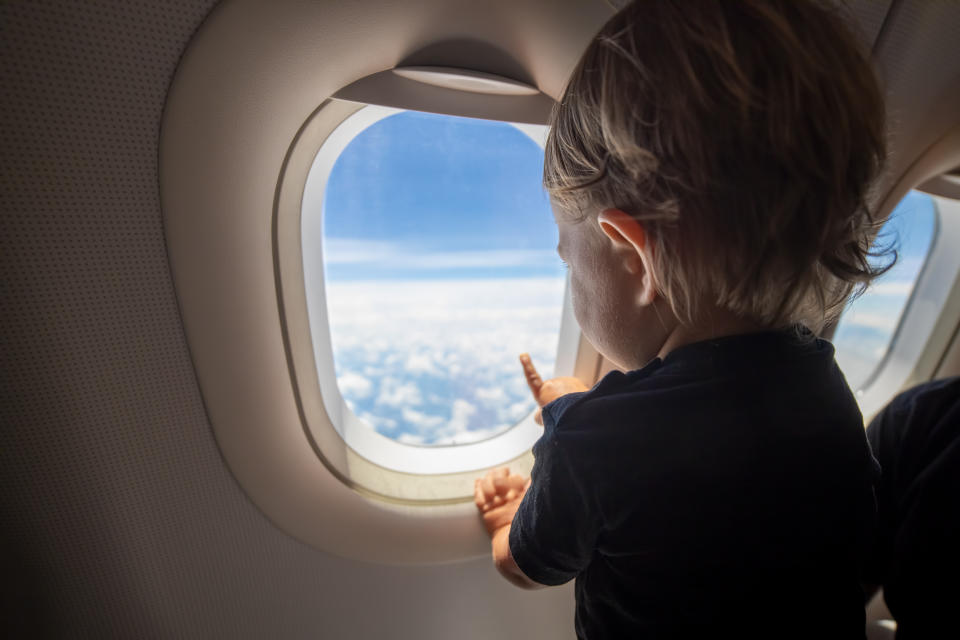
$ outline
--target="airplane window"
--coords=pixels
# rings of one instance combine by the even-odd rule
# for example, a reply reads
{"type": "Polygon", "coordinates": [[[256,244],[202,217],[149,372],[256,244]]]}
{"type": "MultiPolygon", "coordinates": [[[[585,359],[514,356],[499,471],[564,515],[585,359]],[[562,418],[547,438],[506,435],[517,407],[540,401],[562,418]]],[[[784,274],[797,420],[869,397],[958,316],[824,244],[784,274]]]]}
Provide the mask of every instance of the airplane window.
{"type": "Polygon", "coordinates": [[[527,350],[546,374],[554,368],[565,284],[564,269],[555,252],[557,238],[548,200],[541,186],[543,150],[534,137],[544,135],[544,128],[408,111],[383,117],[357,134],[336,160],[327,183],[323,205],[323,253],[327,307],[337,385],[348,406],[368,427],[399,442],[415,445],[449,445],[476,442],[504,432],[535,409],[516,356],[527,350]]]}
{"type": "Polygon", "coordinates": [[[898,252],[898,259],[894,267],[874,282],[864,294],[850,303],[840,319],[833,340],[836,347],[836,359],[851,388],[857,390],[865,388],[874,376],[888,351],[931,247],[937,226],[937,211],[933,197],[921,192],[911,191],[897,206],[879,234],[875,246],[880,247],[889,246],[892,241],[898,252]]]}

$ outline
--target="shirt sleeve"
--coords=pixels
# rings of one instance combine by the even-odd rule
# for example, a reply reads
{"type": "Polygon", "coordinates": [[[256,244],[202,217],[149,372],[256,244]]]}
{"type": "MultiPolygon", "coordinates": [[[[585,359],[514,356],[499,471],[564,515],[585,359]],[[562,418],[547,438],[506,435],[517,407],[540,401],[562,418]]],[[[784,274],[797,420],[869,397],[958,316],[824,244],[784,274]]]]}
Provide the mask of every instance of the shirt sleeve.
{"type": "Polygon", "coordinates": [[[571,442],[558,429],[552,413],[545,408],[543,413],[545,429],[544,434],[533,447],[535,461],[531,474],[532,482],[512,522],[509,538],[510,550],[515,562],[527,577],[542,585],[560,585],[577,576],[589,563],[599,535],[599,525],[596,510],[584,489],[581,476],[576,472],[575,458],[570,450],[571,442]]]}

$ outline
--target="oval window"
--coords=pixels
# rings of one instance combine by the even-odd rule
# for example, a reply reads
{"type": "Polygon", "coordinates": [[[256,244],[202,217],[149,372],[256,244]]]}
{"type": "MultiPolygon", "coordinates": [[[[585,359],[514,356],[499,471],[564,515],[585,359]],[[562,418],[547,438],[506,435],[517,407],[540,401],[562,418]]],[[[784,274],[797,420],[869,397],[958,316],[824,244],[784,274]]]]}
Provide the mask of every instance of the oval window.
{"type": "Polygon", "coordinates": [[[896,207],[881,230],[875,243],[876,248],[894,246],[898,253],[898,260],[891,269],[873,282],[864,294],[850,302],[839,321],[833,339],[836,349],[836,359],[852,390],[860,390],[869,386],[889,350],[898,329],[914,288],[930,251],[937,227],[937,212],[933,197],[918,191],[911,191],[896,207]]]}
{"type": "Polygon", "coordinates": [[[504,432],[535,409],[516,357],[529,351],[544,373],[554,370],[565,283],[563,266],[556,254],[556,230],[541,183],[543,151],[538,139],[546,128],[406,111],[377,120],[350,140],[333,165],[323,199],[323,253],[326,302],[337,385],[349,409],[371,429],[404,444],[431,446],[478,442],[504,432]]]}

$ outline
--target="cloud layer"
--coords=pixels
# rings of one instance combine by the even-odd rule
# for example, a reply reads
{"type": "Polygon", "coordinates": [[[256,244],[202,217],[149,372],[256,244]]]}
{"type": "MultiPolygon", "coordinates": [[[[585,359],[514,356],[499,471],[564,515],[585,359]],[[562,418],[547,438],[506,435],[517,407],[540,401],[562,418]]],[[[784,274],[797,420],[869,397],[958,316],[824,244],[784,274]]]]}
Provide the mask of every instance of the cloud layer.
{"type": "Polygon", "coordinates": [[[424,281],[374,281],[327,284],[327,298],[338,385],[348,404],[360,418],[381,433],[404,443],[429,445],[460,444],[481,440],[506,430],[535,408],[516,356],[527,350],[545,377],[553,373],[564,287],[563,278],[499,279],[424,281]]]}
{"type": "Polygon", "coordinates": [[[851,303],[840,319],[833,340],[836,350],[836,359],[851,388],[855,390],[862,388],[869,380],[887,352],[893,337],[901,321],[921,267],[922,263],[918,265],[908,264],[899,264],[868,289],[862,296],[851,303]]]}

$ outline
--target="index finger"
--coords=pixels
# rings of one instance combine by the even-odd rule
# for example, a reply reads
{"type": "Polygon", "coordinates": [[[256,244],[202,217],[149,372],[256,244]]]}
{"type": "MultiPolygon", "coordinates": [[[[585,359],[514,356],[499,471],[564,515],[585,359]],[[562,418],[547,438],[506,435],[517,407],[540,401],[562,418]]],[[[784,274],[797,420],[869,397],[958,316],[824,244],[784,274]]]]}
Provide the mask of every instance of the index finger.
{"type": "Polygon", "coordinates": [[[475,482],[475,488],[474,499],[476,507],[481,510],[485,510],[485,508],[487,501],[485,496],[480,485],[480,481],[478,478],[475,482]]]}
{"type": "Polygon", "coordinates": [[[543,382],[532,361],[528,353],[524,353],[519,356],[527,383],[535,399],[539,402],[539,397],[543,382]]]}

